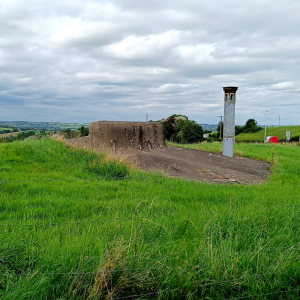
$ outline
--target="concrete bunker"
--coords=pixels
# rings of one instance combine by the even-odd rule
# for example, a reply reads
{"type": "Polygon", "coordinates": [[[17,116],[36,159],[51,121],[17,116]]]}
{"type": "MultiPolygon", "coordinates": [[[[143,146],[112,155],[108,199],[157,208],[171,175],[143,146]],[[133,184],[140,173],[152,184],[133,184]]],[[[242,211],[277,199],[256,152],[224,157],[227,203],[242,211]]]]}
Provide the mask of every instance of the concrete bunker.
{"type": "Polygon", "coordinates": [[[166,148],[164,132],[164,129],[162,124],[154,122],[132,122],[110,121],[95,121],[97,122],[92,122],[89,128],[90,146],[92,149],[99,150],[111,150],[115,151],[119,149],[150,149],[148,150],[166,148]]]}

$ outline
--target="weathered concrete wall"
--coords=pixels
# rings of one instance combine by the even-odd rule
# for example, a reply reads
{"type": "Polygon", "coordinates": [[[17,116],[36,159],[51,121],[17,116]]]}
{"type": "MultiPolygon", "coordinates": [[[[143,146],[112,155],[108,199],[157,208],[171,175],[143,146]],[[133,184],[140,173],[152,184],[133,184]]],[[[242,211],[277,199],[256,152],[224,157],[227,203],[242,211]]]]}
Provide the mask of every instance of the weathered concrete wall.
{"type": "Polygon", "coordinates": [[[91,123],[89,130],[89,134],[91,141],[91,148],[97,150],[105,150],[109,149],[113,150],[122,149],[155,149],[166,148],[163,124],[152,122],[131,122],[109,121],[98,121],[91,123]]]}
{"type": "Polygon", "coordinates": [[[74,147],[89,149],[91,149],[91,138],[90,136],[86,136],[86,137],[75,138],[73,139],[65,140],[66,143],[74,147]]]}

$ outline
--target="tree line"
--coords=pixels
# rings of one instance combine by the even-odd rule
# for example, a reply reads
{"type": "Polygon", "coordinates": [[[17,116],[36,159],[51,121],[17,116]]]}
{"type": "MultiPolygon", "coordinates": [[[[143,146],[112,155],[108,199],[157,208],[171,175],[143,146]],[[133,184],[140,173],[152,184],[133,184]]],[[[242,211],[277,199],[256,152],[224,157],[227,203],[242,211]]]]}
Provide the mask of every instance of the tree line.
{"type": "MultiPolygon", "coordinates": [[[[262,130],[262,127],[258,126],[257,121],[253,118],[247,120],[244,126],[235,125],[235,134],[236,136],[241,133],[254,133],[260,130],[262,130]]],[[[217,134],[219,138],[223,138],[223,132],[220,132],[221,128],[223,129],[224,127],[224,123],[220,121],[217,127],[217,134]]]]}
{"type": "MultiPolygon", "coordinates": [[[[164,127],[165,135],[166,140],[181,144],[194,143],[205,141],[205,140],[209,142],[215,141],[219,141],[223,138],[223,134],[220,130],[224,128],[223,122],[219,122],[216,132],[213,132],[209,130],[203,131],[202,126],[198,124],[193,120],[189,120],[187,116],[178,114],[174,114],[165,119],[159,120],[156,122],[162,123],[164,127]],[[204,139],[204,133],[209,133],[209,137],[204,139]]],[[[242,133],[253,133],[263,129],[257,125],[257,121],[253,118],[247,120],[244,126],[235,125],[235,135],[242,133]]]]}
{"type": "MultiPolygon", "coordinates": [[[[201,125],[197,124],[195,120],[190,120],[186,115],[173,114],[167,118],[156,121],[164,125],[165,136],[166,140],[181,144],[196,143],[206,141],[210,142],[215,141],[221,141],[222,135],[221,128],[224,128],[224,124],[220,122],[217,127],[217,131],[213,132],[208,130],[204,131],[201,125]],[[204,139],[204,133],[209,133],[209,137],[204,139]]],[[[257,121],[254,119],[248,119],[244,126],[235,126],[235,135],[242,133],[246,133],[255,132],[263,129],[257,125],[257,121]]],[[[66,129],[61,131],[61,134],[67,139],[77,138],[79,137],[88,136],[89,132],[89,128],[82,126],[76,130],[66,129]]],[[[5,137],[1,138],[0,142],[11,142],[16,141],[23,140],[31,136],[36,135],[35,131],[28,131],[24,132],[21,132],[14,136],[5,137]]],[[[38,137],[46,136],[46,131],[41,131],[38,137]]]]}
{"type": "Polygon", "coordinates": [[[39,136],[41,137],[46,135],[46,133],[45,132],[41,132],[38,134],[37,135],[35,131],[28,131],[24,132],[20,132],[16,135],[13,135],[5,137],[0,137],[0,142],[3,143],[10,143],[16,141],[22,141],[32,136],[39,136]]]}

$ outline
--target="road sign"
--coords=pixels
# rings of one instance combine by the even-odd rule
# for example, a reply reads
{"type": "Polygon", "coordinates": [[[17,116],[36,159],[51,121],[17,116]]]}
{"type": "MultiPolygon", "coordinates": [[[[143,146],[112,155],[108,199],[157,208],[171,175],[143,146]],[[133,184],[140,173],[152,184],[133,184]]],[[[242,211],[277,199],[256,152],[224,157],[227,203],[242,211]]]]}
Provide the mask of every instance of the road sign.
{"type": "Polygon", "coordinates": [[[289,142],[290,140],[290,131],[286,131],[286,141],[289,142]]]}

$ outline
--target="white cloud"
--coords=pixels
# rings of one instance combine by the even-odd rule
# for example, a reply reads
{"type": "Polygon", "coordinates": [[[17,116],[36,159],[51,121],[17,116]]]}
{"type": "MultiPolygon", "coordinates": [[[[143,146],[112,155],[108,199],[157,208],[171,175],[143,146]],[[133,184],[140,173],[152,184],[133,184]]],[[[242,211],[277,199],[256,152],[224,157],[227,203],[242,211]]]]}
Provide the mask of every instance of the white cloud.
{"type": "Polygon", "coordinates": [[[110,52],[117,56],[129,58],[139,57],[143,57],[155,55],[157,51],[160,51],[164,49],[168,49],[179,43],[179,39],[180,31],[171,30],[173,31],[168,31],[164,33],[155,35],[139,36],[132,35],[125,38],[120,42],[105,47],[105,51],[110,52]]]}
{"type": "Polygon", "coordinates": [[[210,55],[215,48],[215,46],[214,45],[204,44],[200,44],[196,45],[183,45],[179,46],[176,50],[177,51],[179,56],[187,62],[190,63],[199,63],[204,60],[210,59],[212,60],[213,59],[210,55]]]}
{"type": "Polygon", "coordinates": [[[270,87],[272,89],[288,89],[294,86],[295,84],[295,83],[291,81],[287,81],[285,82],[280,82],[275,84],[271,84],[270,87]]]}

